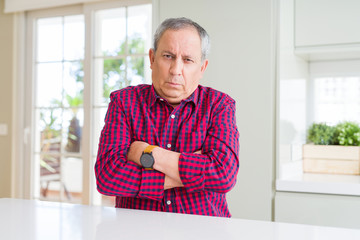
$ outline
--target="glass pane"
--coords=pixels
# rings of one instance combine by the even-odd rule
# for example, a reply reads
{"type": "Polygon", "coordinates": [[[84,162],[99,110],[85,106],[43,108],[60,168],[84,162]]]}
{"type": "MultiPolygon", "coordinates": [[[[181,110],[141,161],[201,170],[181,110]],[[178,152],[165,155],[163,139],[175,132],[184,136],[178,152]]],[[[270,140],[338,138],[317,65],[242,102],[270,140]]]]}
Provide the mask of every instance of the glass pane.
{"type": "Polygon", "coordinates": [[[61,109],[42,109],[35,112],[38,114],[37,119],[39,120],[37,123],[36,128],[39,134],[38,135],[40,139],[39,144],[40,149],[34,150],[37,152],[47,152],[60,154],[61,135],[62,111],[61,109]]]}
{"type": "Polygon", "coordinates": [[[64,103],[63,103],[65,107],[79,107],[83,106],[83,91],[84,87],[83,78],[84,74],[83,69],[83,62],[65,62],[64,65],[64,103]]]}
{"type": "Polygon", "coordinates": [[[102,89],[102,94],[95,93],[95,97],[101,98],[94,101],[97,102],[107,103],[109,100],[109,96],[112,91],[120,89],[128,85],[127,84],[125,78],[126,68],[125,63],[125,59],[100,59],[96,60],[96,64],[95,68],[98,72],[94,75],[100,78],[96,78],[97,82],[99,88],[95,89],[96,92],[98,89],[102,89]]]}
{"type": "Polygon", "coordinates": [[[127,78],[130,84],[130,85],[134,86],[139,84],[143,84],[144,82],[144,67],[145,57],[128,57],[127,60],[128,61],[127,78]]]}
{"type": "Polygon", "coordinates": [[[40,187],[38,188],[40,192],[39,194],[35,193],[35,195],[39,195],[41,199],[53,201],[60,201],[76,203],[81,203],[82,195],[82,160],[79,158],[67,157],[69,158],[62,158],[59,156],[44,155],[40,155],[40,187]]]}
{"type": "Polygon", "coordinates": [[[94,146],[92,153],[94,157],[96,157],[98,149],[99,140],[101,131],[104,125],[104,121],[107,110],[107,108],[106,107],[103,107],[99,108],[95,108],[94,111],[93,132],[94,130],[93,145],[94,146]]]}
{"type": "Polygon", "coordinates": [[[34,156],[40,160],[39,171],[39,187],[36,188],[38,192],[34,194],[42,199],[51,200],[60,200],[61,185],[59,184],[61,177],[60,171],[61,165],[61,159],[59,155],[42,154],[34,156]]]}
{"type": "Polygon", "coordinates": [[[337,77],[331,78],[316,78],[314,81],[314,122],[326,122],[331,125],[335,125],[342,121],[359,121],[360,117],[360,77],[337,77]]]}
{"type": "Polygon", "coordinates": [[[79,108],[73,108],[69,110],[64,110],[63,120],[63,127],[64,131],[63,138],[63,142],[65,151],[71,153],[80,153],[83,122],[83,109],[79,108]]]}
{"type": "Polygon", "coordinates": [[[64,59],[67,60],[76,60],[83,59],[84,57],[84,42],[85,32],[84,19],[83,15],[77,15],[73,16],[68,16],[64,17],[64,59]]]}
{"type": "Polygon", "coordinates": [[[105,55],[106,56],[115,56],[120,55],[125,53],[126,27],[126,17],[125,8],[119,8],[117,9],[103,10],[96,12],[96,24],[97,28],[96,30],[98,34],[96,34],[96,55],[99,56],[105,55]]]}
{"type": "Polygon", "coordinates": [[[35,62],[36,71],[35,112],[34,124],[35,132],[35,153],[33,159],[35,166],[34,173],[35,191],[34,196],[43,199],[55,201],[81,202],[82,182],[82,162],[80,153],[81,139],[84,115],[83,104],[84,75],[83,66],[85,39],[84,15],[71,15],[62,17],[38,19],[37,24],[37,58],[39,62],[35,62]]]}
{"type": "Polygon", "coordinates": [[[151,4],[134,6],[128,8],[128,45],[129,53],[147,53],[150,47],[151,31],[151,4]]]}
{"type": "MultiPolygon", "coordinates": [[[[59,181],[60,177],[60,165],[61,159],[60,155],[48,154],[44,153],[39,155],[40,157],[40,181],[47,181],[45,182],[54,181],[59,181]]],[[[46,187],[41,184],[41,185],[43,189],[46,187]]],[[[59,187],[59,186],[55,187],[58,191],[59,187]]],[[[45,195],[43,191],[43,195],[46,196],[46,193],[45,195]]]]}
{"type": "Polygon", "coordinates": [[[61,164],[62,182],[67,192],[65,192],[65,196],[70,202],[70,199],[72,203],[81,203],[82,196],[83,170],[82,172],[83,166],[83,162],[81,158],[72,157],[68,157],[63,159],[61,164]]]}
{"type": "Polygon", "coordinates": [[[36,106],[41,107],[60,106],[62,98],[62,85],[63,67],[62,63],[42,63],[37,65],[36,93],[36,106]]]}
{"type": "Polygon", "coordinates": [[[54,18],[45,18],[37,20],[37,61],[43,62],[44,61],[61,61],[63,54],[63,32],[62,17],[56,17],[54,18]]]}
{"type": "Polygon", "coordinates": [[[150,67],[150,63],[149,56],[146,56],[144,59],[144,83],[147,84],[151,84],[152,82],[152,73],[150,67]]]}

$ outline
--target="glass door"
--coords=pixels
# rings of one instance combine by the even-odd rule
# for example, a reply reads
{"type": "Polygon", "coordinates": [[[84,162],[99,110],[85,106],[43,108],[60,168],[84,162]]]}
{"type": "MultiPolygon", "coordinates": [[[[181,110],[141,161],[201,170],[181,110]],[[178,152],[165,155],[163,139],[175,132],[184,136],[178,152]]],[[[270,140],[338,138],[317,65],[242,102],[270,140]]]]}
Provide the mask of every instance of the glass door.
{"type": "Polygon", "coordinates": [[[82,129],[84,120],[83,97],[84,84],[83,79],[84,74],[83,69],[85,34],[84,15],[68,15],[45,18],[38,18],[35,23],[36,34],[34,70],[35,80],[33,113],[35,121],[33,121],[34,139],[33,159],[34,163],[34,186],[33,197],[43,200],[64,201],[80,203],[82,196],[82,168],[83,162],[81,145],[82,135],[82,129]]]}

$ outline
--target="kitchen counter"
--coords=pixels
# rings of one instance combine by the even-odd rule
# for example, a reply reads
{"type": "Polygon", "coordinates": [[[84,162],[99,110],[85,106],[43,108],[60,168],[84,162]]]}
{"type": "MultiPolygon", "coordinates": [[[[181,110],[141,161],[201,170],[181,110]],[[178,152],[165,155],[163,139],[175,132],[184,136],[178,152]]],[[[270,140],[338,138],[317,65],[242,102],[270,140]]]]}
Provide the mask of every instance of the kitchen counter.
{"type": "Polygon", "coordinates": [[[41,239],[48,240],[99,239],[103,240],[122,239],[147,240],[151,239],[164,240],[190,239],[225,240],[229,239],[244,240],[252,239],[261,240],[336,240],[340,239],[345,240],[360,240],[360,230],[282,223],[239,219],[233,218],[229,219],[225,218],[180,214],[124,209],[118,209],[107,207],[78,205],[72,204],[31,200],[9,199],[0,199],[0,239],[8,240],[19,239],[24,240],[41,239]]]}

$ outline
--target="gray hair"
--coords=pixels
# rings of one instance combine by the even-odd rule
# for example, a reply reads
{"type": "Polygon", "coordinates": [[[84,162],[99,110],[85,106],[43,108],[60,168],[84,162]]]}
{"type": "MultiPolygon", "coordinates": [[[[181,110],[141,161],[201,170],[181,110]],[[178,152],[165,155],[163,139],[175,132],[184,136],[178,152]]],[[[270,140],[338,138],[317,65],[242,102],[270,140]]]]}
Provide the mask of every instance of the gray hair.
{"type": "Polygon", "coordinates": [[[153,47],[154,52],[156,52],[158,45],[158,43],[160,39],[165,31],[170,29],[173,30],[178,30],[190,27],[192,27],[197,30],[198,33],[201,40],[201,57],[203,62],[207,57],[209,53],[210,49],[210,39],[208,34],[204,28],[203,28],[198,24],[190,19],[183,17],[180,18],[169,18],[163,21],[159,26],[154,34],[153,47]]]}

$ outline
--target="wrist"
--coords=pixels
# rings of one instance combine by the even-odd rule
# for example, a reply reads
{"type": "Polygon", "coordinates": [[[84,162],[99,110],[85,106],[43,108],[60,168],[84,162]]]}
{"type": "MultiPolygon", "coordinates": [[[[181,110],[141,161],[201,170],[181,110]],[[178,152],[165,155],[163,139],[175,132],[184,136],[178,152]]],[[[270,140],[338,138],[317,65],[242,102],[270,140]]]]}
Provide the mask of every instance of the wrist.
{"type": "Polygon", "coordinates": [[[141,166],[140,159],[142,154],[144,150],[149,144],[145,142],[139,141],[134,141],[130,146],[127,156],[129,162],[130,161],[134,162],[137,164],[141,166]]]}
{"type": "Polygon", "coordinates": [[[153,150],[159,147],[155,145],[147,145],[143,151],[141,155],[139,160],[142,167],[147,170],[152,170],[154,169],[155,159],[153,155],[153,150]]]}

